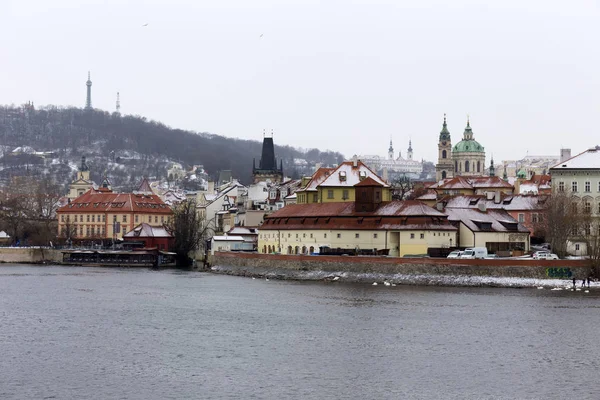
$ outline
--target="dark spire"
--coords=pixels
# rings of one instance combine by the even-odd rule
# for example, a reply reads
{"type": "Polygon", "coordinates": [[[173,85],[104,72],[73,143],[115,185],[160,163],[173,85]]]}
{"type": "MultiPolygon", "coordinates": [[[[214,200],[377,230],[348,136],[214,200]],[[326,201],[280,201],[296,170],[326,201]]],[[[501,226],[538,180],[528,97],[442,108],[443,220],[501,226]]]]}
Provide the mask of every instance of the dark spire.
{"type": "Polygon", "coordinates": [[[259,168],[263,170],[276,170],[277,168],[274,150],[274,146],[273,137],[268,137],[264,136],[261,157],[259,164],[259,168]]]}
{"type": "Polygon", "coordinates": [[[86,163],[86,157],[84,156],[82,156],[81,161],[80,170],[81,172],[85,171],[89,171],[89,168],[87,164],[86,163]]]}
{"type": "Polygon", "coordinates": [[[444,114],[443,126],[439,136],[439,140],[442,141],[450,141],[450,132],[448,131],[446,118],[446,114],[444,114]]]}
{"type": "Polygon", "coordinates": [[[412,144],[410,139],[409,138],[409,143],[408,152],[412,152],[413,148],[412,150],[412,144]]]}
{"type": "Polygon", "coordinates": [[[492,155],[491,162],[489,170],[489,173],[490,177],[494,177],[495,175],[495,169],[494,164],[493,157],[492,155]]]}

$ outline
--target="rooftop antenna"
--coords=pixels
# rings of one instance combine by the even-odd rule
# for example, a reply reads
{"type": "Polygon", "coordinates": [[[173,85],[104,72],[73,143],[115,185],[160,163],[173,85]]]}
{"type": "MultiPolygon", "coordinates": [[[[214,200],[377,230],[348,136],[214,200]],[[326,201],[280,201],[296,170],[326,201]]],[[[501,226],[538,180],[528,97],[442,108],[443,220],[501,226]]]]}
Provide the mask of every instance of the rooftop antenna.
{"type": "Polygon", "coordinates": [[[118,92],[117,91],[116,108],[116,112],[120,114],[120,93],[118,92]]]}

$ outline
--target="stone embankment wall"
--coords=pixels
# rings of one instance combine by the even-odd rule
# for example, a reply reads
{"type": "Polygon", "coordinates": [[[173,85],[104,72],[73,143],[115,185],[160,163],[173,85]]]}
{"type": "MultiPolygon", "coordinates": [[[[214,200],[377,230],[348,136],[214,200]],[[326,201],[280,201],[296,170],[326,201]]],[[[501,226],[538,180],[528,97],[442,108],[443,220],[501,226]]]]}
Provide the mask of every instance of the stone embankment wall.
{"type": "Polygon", "coordinates": [[[62,255],[61,251],[53,249],[32,247],[0,247],[0,263],[41,263],[43,262],[58,263],[62,261],[62,255]]]}
{"type": "MultiPolygon", "coordinates": [[[[427,283],[444,284],[444,277],[451,277],[454,282],[466,282],[465,278],[479,277],[529,279],[529,280],[584,279],[590,275],[590,269],[585,260],[555,260],[499,259],[469,260],[453,259],[334,256],[277,255],[248,253],[216,252],[211,261],[212,271],[235,275],[248,275],[271,276],[283,279],[324,279],[331,275],[344,275],[351,281],[371,281],[373,277],[407,279],[415,283],[427,283]]],[[[483,282],[480,278],[477,282],[483,282]]]]}

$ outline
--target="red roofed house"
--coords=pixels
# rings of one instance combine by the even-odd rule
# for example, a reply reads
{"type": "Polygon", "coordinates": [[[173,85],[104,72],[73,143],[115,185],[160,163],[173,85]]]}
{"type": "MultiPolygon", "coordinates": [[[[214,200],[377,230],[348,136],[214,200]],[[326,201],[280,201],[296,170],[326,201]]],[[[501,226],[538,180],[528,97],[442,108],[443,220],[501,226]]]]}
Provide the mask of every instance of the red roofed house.
{"type": "Polygon", "coordinates": [[[320,252],[320,248],[337,249],[338,252],[355,252],[368,251],[398,256],[427,254],[429,248],[453,247],[457,241],[457,228],[449,223],[446,215],[417,201],[385,201],[383,195],[388,187],[374,179],[367,178],[362,180],[357,180],[352,187],[353,201],[303,204],[293,204],[285,207],[266,217],[259,230],[258,249],[259,253],[306,254],[320,252]]]}
{"type": "Polygon", "coordinates": [[[134,193],[113,193],[106,178],[98,189],[91,189],[57,210],[59,236],[74,241],[89,241],[98,240],[102,241],[120,238],[139,224],[144,223],[154,227],[161,227],[170,221],[173,215],[171,208],[162,201],[158,195],[147,191],[148,186],[142,182],[141,190],[134,193]]]}
{"type": "Polygon", "coordinates": [[[174,237],[166,227],[162,226],[160,227],[151,225],[144,222],[135,227],[123,236],[125,243],[136,243],[140,244],[140,247],[149,248],[157,248],[158,250],[169,251],[170,247],[172,247],[174,241],[174,237]]]}
{"type": "Polygon", "coordinates": [[[356,159],[352,161],[345,161],[333,170],[326,168],[321,168],[317,170],[306,186],[296,192],[297,196],[297,204],[325,203],[330,202],[353,202],[355,199],[355,192],[354,188],[356,184],[368,178],[378,183],[382,188],[382,201],[391,201],[391,191],[390,187],[387,183],[360,160],[356,159]]]}

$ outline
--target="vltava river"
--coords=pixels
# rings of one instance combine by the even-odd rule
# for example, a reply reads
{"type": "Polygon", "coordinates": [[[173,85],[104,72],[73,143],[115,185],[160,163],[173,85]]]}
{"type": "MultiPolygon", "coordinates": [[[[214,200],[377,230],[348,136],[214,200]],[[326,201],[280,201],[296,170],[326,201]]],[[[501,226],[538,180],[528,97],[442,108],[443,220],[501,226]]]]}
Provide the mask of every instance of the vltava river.
{"type": "Polygon", "coordinates": [[[568,399],[600,399],[600,293],[521,289],[420,287],[274,281],[186,272],[64,267],[0,266],[0,399],[568,399]]]}

